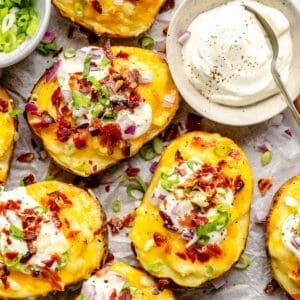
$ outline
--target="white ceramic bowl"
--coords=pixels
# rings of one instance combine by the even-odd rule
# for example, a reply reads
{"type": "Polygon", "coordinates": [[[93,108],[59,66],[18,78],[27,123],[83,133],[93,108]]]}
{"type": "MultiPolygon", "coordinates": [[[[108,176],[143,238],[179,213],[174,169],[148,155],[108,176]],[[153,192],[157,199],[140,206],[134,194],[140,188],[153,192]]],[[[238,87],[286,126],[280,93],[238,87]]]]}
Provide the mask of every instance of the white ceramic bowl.
{"type": "Polygon", "coordinates": [[[33,52],[36,48],[42,39],[45,32],[46,32],[48,24],[50,19],[51,7],[51,0],[35,0],[36,8],[39,14],[40,23],[39,28],[36,33],[33,37],[29,38],[22,44],[13,51],[9,53],[0,53],[0,69],[4,68],[17,63],[22,60],[33,52]]]}
{"type": "MultiPolygon", "coordinates": [[[[175,13],[169,27],[167,42],[167,58],[173,78],[178,88],[186,102],[200,114],[208,118],[217,122],[230,125],[241,126],[256,124],[267,120],[271,118],[284,110],[287,106],[285,101],[281,94],[275,95],[265,100],[250,106],[240,107],[231,107],[218,104],[212,102],[203,97],[193,86],[186,77],[183,70],[183,65],[181,52],[182,46],[177,42],[178,38],[182,32],[186,31],[191,22],[200,14],[230,1],[226,0],[211,0],[207,1],[193,0],[185,0],[175,13]]],[[[294,56],[291,70],[289,83],[287,87],[290,95],[295,99],[300,93],[300,0],[294,0],[283,1],[275,0],[265,0],[257,1],[278,9],[283,12],[290,22],[294,49],[294,56]]]]}

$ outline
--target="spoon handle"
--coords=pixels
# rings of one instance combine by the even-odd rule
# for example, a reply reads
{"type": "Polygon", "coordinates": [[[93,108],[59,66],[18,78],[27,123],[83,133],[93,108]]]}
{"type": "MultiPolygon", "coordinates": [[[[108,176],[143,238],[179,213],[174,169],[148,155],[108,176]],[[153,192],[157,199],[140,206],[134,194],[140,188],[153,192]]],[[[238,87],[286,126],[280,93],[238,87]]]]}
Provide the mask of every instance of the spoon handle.
{"type": "Polygon", "coordinates": [[[280,90],[286,101],[286,102],[292,113],[294,118],[299,126],[300,126],[300,114],[295,106],[293,101],[289,95],[287,90],[284,84],[281,79],[280,74],[276,71],[278,70],[273,70],[273,72],[272,72],[274,80],[280,90]]]}

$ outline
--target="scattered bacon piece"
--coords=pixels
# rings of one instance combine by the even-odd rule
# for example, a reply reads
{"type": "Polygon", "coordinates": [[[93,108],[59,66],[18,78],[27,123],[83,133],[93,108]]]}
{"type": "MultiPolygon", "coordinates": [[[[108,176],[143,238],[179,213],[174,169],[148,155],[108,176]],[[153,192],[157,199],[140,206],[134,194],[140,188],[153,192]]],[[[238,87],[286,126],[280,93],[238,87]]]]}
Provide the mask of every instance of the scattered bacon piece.
{"type": "Polygon", "coordinates": [[[52,220],[56,228],[60,229],[61,227],[62,229],[62,223],[57,213],[53,213],[52,216],[52,220]]]}
{"type": "Polygon", "coordinates": [[[193,113],[188,113],[187,116],[186,123],[185,121],[185,126],[188,132],[189,131],[196,131],[201,130],[202,127],[201,122],[203,118],[200,116],[193,113]]]}
{"type": "Polygon", "coordinates": [[[179,165],[183,163],[184,161],[183,157],[180,151],[178,149],[175,154],[175,160],[179,165]]]}
{"type": "Polygon", "coordinates": [[[116,56],[118,58],[128,59],[129,58],[129,54],[126,52],[121,50],[116,56]]]}
{"type": "Polygon", "coordinates": [[[18,252],[6,252],[5,255],[6,258],[10,260],[11,260],[15,259],[18,255],[18,252]]]}
{"type": "Polygon", "coordinates": [[[51,99],[52,103],[56,108],[57,109],[58,109],[60,105],[63,100],[63,96],[62,94],[61,87],[58,87],[54,92],[51,99]]]}
{"type": "Polygon", "coordinates": [[[122,292],[118,297],[119,300],[131,300],[132,298],[131,294],[129,289],[126,289],[122,291],[122,292]]]}
{"type": "Polygon", "coordinates": [[[161,278],[157,280],[159,281],[157,282],[159,290],[162,291],[167,288],[170,284],[170,280],[165,278],[161,278]]]}
{"type": "Polygon", "coordinates": [[[112,155],[114,146],[118,144],[122,139],[122,135],[121,130],[119,124],[111,123],[110,123],[103,126],[100,131],[101,143],[102,145],[107,147],[108,149],[108,154],[112,155]]]}
{"type": "Polygon", "coordinates": [[[175,6],[175,0],[166,0],[166,1],[162,7],[161,8],[159,12],[159,13],[163,13],[168,11],[174,8],[175,6]]]}
{"type": "Polygon", "coordinates": [[[31,117],[30,119],[30,123],[33,127],[38,128],[48,128],[51,124],[55,123],[55,120],[45,111],[39,111],[35,112],[30,112],[31,117]]]}
{"type": "Polygon", "coordinates": [[[163,226],[168,229],[173,231],[177,231],[177,228],[175,228],[173,223],[170,217],[164,212],[160,210],[159,213],[161,217],[163,220],[163,226]]]}
{"type": "Polygon", "coordinates": [[[266,196],[265,195],[267,192],[272,186],[273,185],[272,180],[271,178],[263,178],[259,180],[258,181],[258,187],[260,192],[262,196],[266,196]]]}
{"type": "Polygon", "coordinates": [[[153,238],[155,243],[159,248],[162,244],[166,243],[167,239],[166,236],[165,236],[158,232],[156,232],[153,234],[153,238]]]}
{"type": "Polygon", "coordinates": [[[102,14],[102,6],[99,2],[98,0],[90,0],[90,3],[91,5],[95,10],[96,11],[100,14],[102,14]]]}
{"type": "Polygon", "coordinates": [[[54,212],[59,212],[60,210],[61,209],[71,207],[73,204],[71,200],[63,193],[59,191],[55,191],[48,194],[47,204],[50,210],[54,212]]]}
{"type": "Polygon", "coordinates": [[[113,216],[108,222],[108,227],[109,225],[112,234],[114,235],[120,232],[124,227],[123,221],[119,218],[115,216],[113,216]]]}
{"type": "Polygon", "coordinates": [[[68,238],[72,239],[73,238],[77,236],[80,232],[81,231],[72,230],[74,231],[70,231],[68,234],[68,238]]]}
{"type": "Polygon", "coordinates": [[[134,168],[128,167],[130,168],[127,168],[125,172],[128,177],[136,177],[140,171],[140,169],[138,168],[134,168]]]}
{"type": "Polygon", "coordinates": [[[41,270],[42,277],[49,279],[54,290],[59,291],[64,291],[64,285],[62,281],[61,283],[61,279],[59,276],[56,272],[49,268],[46,267],[41,270]]]}
{"type": "Polygon", "coordinates": [[[32,161],[34,158],[34,154],[32,153],[25,153],[21,155],[16,159],[20,162],[28,163],[32,161]]]}
{"type": "Polygon", "coordinates": [[[109,300],[117,300],[117,293],[115,288],[109,297],[109,300]]]}
{"type": "Polygon", "coordinates": [[[178,137],[180,134],[179,129],[179,125],[177,124],[172,123],[165,131],[163,135],[163,140],[166,141],[171,141],[178,137]]]}
{"type": "Polygon", "coordinates": [[[134,221],[135,213],[129,213],[124,217],[123,221],[123,225],[126,227],[132,227],[133,221],[134,221]]]}
{"type": "Polygon", "coordinates": [[[83,94],[89,94],[91,91],[92,86],[90,84],[86,79],[82,78],[77,81],[77,82],[79,86],[79,91],[83,94]]]}
{"type": "Polygon", "coordinates": [[[76,148],[79,149],[84,148],[86,146],[88,138],[87,132],[85,131],[78,131],[74,133],[73,137],[73,141],[74,143],[76,148]]]}
{"type": "Polygon", "coordinates": [[[208,223],[208,218],[201,216],[197,215],[197,213],[193,213],[195,214],[186,215],[184,219],[179,220],[179,223],[183,226],[190,228],[192,227],[196,227],[204,225],[208,223]]]}
{"type": "Polygon", "coordinates": [[[234,186],[235,190],[236,193],[242,190],[245,184],[242,178],[241,179],[241,175],[239,175],[235,178],[234,182],[234,186]]]}
{"type": "Polygon", "coordinates": [[[35,182],[35,178],[33,174],[31,174],[27,175],[27,176],[22,179],[24,180],[22,180],[25,186],[32,184],[35,182]]]}
{"type": "Polygon", "coordinates": [[[7,210],[19,210],[21,207],[21,201],[8,200],[6,203],[5,205],[4,203],[4,208],[7,210]]]}
{"type": "Polygon", "coordinates": [[[265,289],[264,288],[265,293],[269,295],[273,293],[274,293],[274,292],[277,288],[279,286],[277,282],[273,279],[267,284],[267,285],[265,289]]]}
{"type": "Polygon", "coordinates": [[[8,104],[7,100],[5,100],[1,98],[0,99],[0,112],[4,112],[2,113],[8,112],[8,104]]]}
{"type": "Polygon", "coordinates": [[[7,279],[10,274],[10,273],[5,264],[1,262],[0,263],[0,278],[6,290],[7,289],[11,286],[10,285],[7,279]]]}

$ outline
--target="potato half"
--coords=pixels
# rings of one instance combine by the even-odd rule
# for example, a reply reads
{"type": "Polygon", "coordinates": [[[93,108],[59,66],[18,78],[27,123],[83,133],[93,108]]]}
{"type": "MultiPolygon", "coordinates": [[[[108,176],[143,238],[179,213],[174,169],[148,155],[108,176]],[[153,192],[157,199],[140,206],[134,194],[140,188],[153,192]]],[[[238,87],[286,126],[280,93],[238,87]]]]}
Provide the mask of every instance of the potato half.
{"type": "Polygon", "coordinates": [[[116,4],[114,0],[97,0],[93,1],[89,0],[52,0],[53,3],[61,14],[76,23],[94,32],[99,35],[104,35],[112,37],[124,38],[135,37],[148,30],[154,22],[155,18],[165,1],[166,0],[141,0],[137,1],[125,0],[123,4],[120,5],[116,4]]]}
{"type": "Polygon", "coordinates": [[[14,109],[13,101],[10,98],[6,90],[0,87],[0,129],[1,127],[0,134],[0,185],[6,182],[8,174],[13,152],[14,144],[14,140],[16,132],[16,122],[13,117],[8,114],[14,109]]]}
{"type": "Polygon", "coordinates": [[[99,271],[86,282],[84,282],[80,296],[78,296],[77,300],[87,300],[89,295],[94,293],[95,289],[92,287],[97,285],[97,280],[100,280],[98,288],[99,292],[103,292],[102,296],[104,295],[105,299],[112,295],[108,293],[115,293],[112,291],[116,290],[118,299],[147,300],[157,299],[160,300],[170,300],[175,298],[172,292],[166,289],[160,291],[152,278],[144,272],[122,262],[118,262],[99,271]],[[102,280],[106,280],[106,285],[104,288],[102,280]],[[126,299],[126,295],[130,297],[126,299]]]}
{"type": "Polygon", "coordinates": [[[197,287],[209,280],[219,277],[233,266],[239,259],[245,247],[248,233],[250,207],[252,196],[253,182],[252,173],[246,157],[242,150],[230,139],[222,137],[218,134],[212,134],[201,132],[193,132],[184,135],[171,143],[164,152],[141,205],[137,210],[134,225],[129,236],[133,243],[137,258],[145,269],[156,277],[170,279],[180,286],[189,287],[197,287]],[[226,196],[232,190],[231,198],[232,206],[225,205],[226,199],[221,197],[223,202],[216,200],[225,190],[219,186],[226,186],[226,196]],[[214,236],[208,234],[217,228],[222,229],[225,236],[217,243],[214,236]],[[193,177],[182,183],[176,179],[190,173],[193,177]],[[176,199],[176,205],[171,208],[167,199],[176,199]],[[216,212],[220,213],[217,218],[209,212],[216,212]],[[191,233],[193,227],[196,231],[191,237],[191,233]],[[202,188],[195,190],[197,184],[202,188]],[[165,193],[171,187],[170,194],[165,193]],[[195,204],[190,209],[192,200],[195,204]],[[184,228],[184,233],[178,229],[184,228]],[[193,172],[188,169],[196,168],[193,172]],[[182,225],[177,227],[176,222],[182,225]],[[215,189],[215,184],[220,187],[215,189]]]}
{"type": "MultiPolygon", "coordinates": [[[[105,215],[99,202],[91,191],[86,191],[75,186],[55,181],[48,181],[26,186],[20,193],[20,188],[9,192],[11,200],[23,199],[23,195],[28,195],[38,203],[46,211],[55,211],[59,215],[55,219],[61,222],[61,229],[68,243],[69,247],[67,251],[67,259],[64,266],[60,267],[57,271],[44,274],[42,270],[35,274],[19,272],[8,267],[9,273],[6,279],[8,286],[4,286],[4,281],[0,282],[0,295],[1,299],[22,298],[37,296],[44,296],[53,291],[58,290],[62,290],[67,286],[78,282],[89,277],[94,270],[99,268],[106,253],[107,245],[107,232],[104,224],[105,220],[105,215]],[[59,288],[53,282],[58,280],[58,275],[60,279],[59,288]],[[54,203],[52,197],[58,195],[54,203]],[[66,197],[67,201],[62,201],[63,197],[66,197]],[[14,199],[14,192],[17,199],[14,199]]],[[[1,270],[4,270],[5,259],[2,252],[0,256],[1,270]]],[[[5,280],[5,273],[1,272],[1,280],[5,280]]],[[[0,195],[0,202],[4,199],[5,193],[0,195]]],[[[53,245],[54,241],[49,239],[49,244],[53,245]]],[[[43,247],[47,246],[47,241],[44,241],[43,247]]],[[[55,251],[59,251],[56,247],[55,251]]]]}
{"type": "Polygon", "coordinates": [[[36,135],[40,137],[47,151],[52,159],[60,166],[70,172],[86,177],[99,172],[125,158],[135,155],[143,145],[164,130],[173,118],[178,108],[180,98],[177,90],[171,78],[166,62],[157,55],[150,51],[132,47],[112,47],[112,51],[115,56],[112,62],[115,70],[121,71],[125,69],[129,69],[146,70],[152,74],[150,83],[144,84],[139,84],[136,89],[137,93],[151,106],[152,112],[152,121],[148,130],[141,136],[126,141],[129,150],[128,153],[124,153],[119,146],[115,146],[113,151],[109,151],[107,147],[102,145],[106,137],[93,136],[86,131],[88,135],[86,146],[77,149],[71,141],[63,142],[58,141],[56,133],[58,129],[57,116],[56,109],[51,99],[55,92],[59,87],[59,83],[56,77],[50,81],[46,81],[46,76],[43,76],[34,88],[29,101],[35,103],[39,110],[47,112],[56,121],[47,128],[38,128],[34,127],[35,117],[31,113],[27,111],[28,121],[36,135]],[[173,105],[166,106],[164,102],[164,97],[172,97],[173,105]],[[116,57],[120,53],[120,57],[116,57]]]}
{"type": "MultiPolygon", "coordinates": [[[[283,185],[274,196],[273,203],[270,210],[266,228],[266,245],[271,267],[273,277],[288,294],[294,299],[300,299],[300,284],[299,261],[299,255],[297,259],[295,253],[300,252],[297,242],[297,238],[295,238],[295,244],[290,245],[291,249],[287,248],[284,242],[284,237],[289,238],[288,234],[283,235],[283,230],[285,222],[290,218],[295,218],[295,220],[299,220],[300,195],[300,175],[297,175],[286,182],[283,185]]],[[[297,228],[295,228],[295,236],[299,235],[299,227],[295,224],[297,228]]]]}

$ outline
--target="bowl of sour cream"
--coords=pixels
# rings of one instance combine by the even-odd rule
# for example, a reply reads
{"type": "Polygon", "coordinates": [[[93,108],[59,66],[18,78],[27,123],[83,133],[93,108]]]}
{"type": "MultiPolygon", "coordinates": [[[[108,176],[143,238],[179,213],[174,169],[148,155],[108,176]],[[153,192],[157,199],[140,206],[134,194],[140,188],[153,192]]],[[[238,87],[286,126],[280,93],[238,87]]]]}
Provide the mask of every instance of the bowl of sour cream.
{"type": "Polygon", "coordinates": [[[184,2],[177,10],[170,24],[167,41],[167,56],[173,78],[178,88],[188,104],[203,116],[220,123],[238,126],[250,125],[266,121],[284,110],[287,106],[274,81],[271,72],[272,49],[268,36],[255,16],[242,5],[245,4],[262,14],[269,22],[277,36],[279,44],[279,57],[277,63],[278,69],[291,97],[295,99],[300,93],[300,2],[296,0],[284,1],[276,1],[264,0],[260,1],[248,0],[240,0],[228,1],[216,0],[206,1],[190,0],[184,2]]]}

